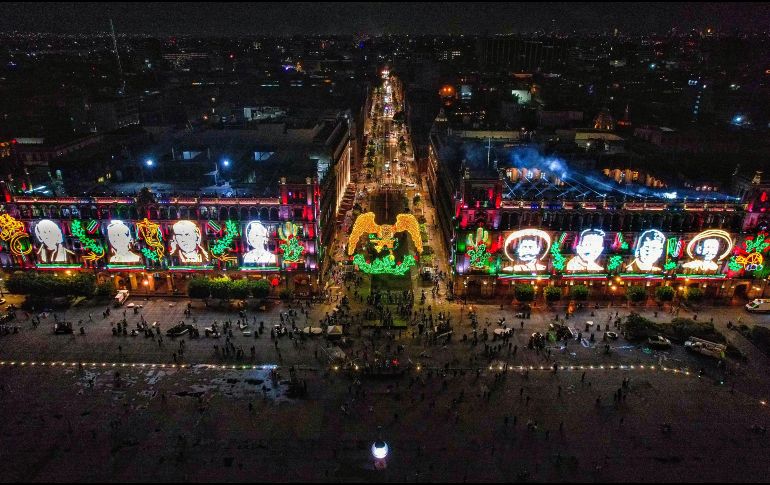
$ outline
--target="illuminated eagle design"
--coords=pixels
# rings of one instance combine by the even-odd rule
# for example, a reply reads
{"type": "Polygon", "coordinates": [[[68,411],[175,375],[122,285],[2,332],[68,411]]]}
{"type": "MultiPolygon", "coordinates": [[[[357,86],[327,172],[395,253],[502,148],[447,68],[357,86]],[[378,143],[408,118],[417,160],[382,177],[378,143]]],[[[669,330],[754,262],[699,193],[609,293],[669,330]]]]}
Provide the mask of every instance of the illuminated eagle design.
{"type": "Polygon", "coordinates": [[[385,249],[393,251],[396,241],[395,234],[404,231],[409,233],[414,243],[418,253],[422,253],[423,247],[419,229],[419,224],[414,215],[408,214],[397,214],[395,225],[379,225],[375,223],[375,215],[372,211],[358,216],[353,226],[348,243],[348,255],[353,255],[356,247],[361,236],[365,234],[376,234],[379,239],[373,239],[374,246],[379,253],[385,249]]]}

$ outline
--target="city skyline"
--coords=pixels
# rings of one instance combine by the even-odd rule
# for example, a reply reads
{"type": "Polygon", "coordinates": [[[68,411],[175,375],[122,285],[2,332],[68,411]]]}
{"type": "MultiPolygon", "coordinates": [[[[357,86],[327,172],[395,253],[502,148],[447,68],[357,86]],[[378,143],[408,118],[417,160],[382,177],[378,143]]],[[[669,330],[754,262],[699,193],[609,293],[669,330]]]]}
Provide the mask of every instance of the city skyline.
{"type": "Polygon", "coordinates": [[[96,33],[109,31],[109,18],[114,19],[117,32],[129,34],[168,35],[214,35],[221,36],[367,33],[372,35],[391,34],[498,34],[540,32],[557,33],[618,31],[631,34],[664,33],[673,29],[684,30],[712,28],[718,31],[755,31],[770,19],[770,5],[739,3],[695,3],[686,2],[664,3],[525,3],[507,4],[483,2],[470,4],[474,15],[468,15],[468,5],[461,3],[345,3],[333,2],[315,3],[297,2],[286,4],[267,3],[253,4],[229,3],[115,3],[9,3],[4,6],[4,16],[0,20],[0,32],[96,33]],[[211,8],[216,8],[217,16],[210,16],[211,8]]]}

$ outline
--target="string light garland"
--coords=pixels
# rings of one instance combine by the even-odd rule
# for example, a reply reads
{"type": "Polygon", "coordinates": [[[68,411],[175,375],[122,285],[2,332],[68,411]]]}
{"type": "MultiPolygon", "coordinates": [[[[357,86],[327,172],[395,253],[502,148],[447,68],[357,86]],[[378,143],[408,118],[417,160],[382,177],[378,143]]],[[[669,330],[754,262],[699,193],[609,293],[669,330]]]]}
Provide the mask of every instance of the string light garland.
{"type": "Polygon", "coordinates": [[[416,263],[416,259],[411,255],[406,255],[402,262],[396,263],[394,257],[389,255],[379,258],[375,258],[371,263],[366,261],[362,254],[356,254],[353,259],[353,264],[362,271],[368,274],[387,274],[401,276],[407,273],[416,263]]]}
{"type": "MultiPolygon", "coordinates": [[[[211,253],[218,259],[225,262],[236,260],[235,256],[227,254],[230,250],[230,247],[235,237],[239,235],[238,225],[233,220],[227,220],[225,224],[224,234],[222,238],[217,239],[211,249],[211,253]]],[[[208,221],[209,226],[216,230],[221,230],[221,227],[213,221],[208,221]]]]}
{"type": "Polygon", "coordinates": [[[104,247],[95,240],[88,236],[98,229],[98,222],[91,220],[87,228],[83,228],[83,222],[77,218],[71,222],[71,229],[72,233],[89,252],[87,255],[83,256],[83,261],[95,261],[102,258],[105,253],[104,247]]]}
{"type": "Polygon", "coordinates": [[[550,251],[552,258],[552,263],[554,268],[558,271],[563,271],[566,263],[566,259],[561,253],[560,249],[561,245],[566,237],[567,233],[563,232],[560,236],[556,243],[551,246],[550,251]]]}

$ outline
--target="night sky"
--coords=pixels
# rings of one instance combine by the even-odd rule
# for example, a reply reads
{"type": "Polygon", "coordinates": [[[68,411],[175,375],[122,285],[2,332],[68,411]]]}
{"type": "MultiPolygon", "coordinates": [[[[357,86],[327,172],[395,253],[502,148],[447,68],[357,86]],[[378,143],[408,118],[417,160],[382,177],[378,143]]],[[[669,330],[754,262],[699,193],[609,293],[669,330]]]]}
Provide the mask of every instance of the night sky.
{"type": "Polygon", "coordinates": [[[342,34],[363,32],[374,35],[385,33],[408,34],[433,33],[510,33],[557,29],[561,32],[610,31],[616,27],[622,32],[631,33],[667,32],[671,28],[686,29],[712,26],[719,30],[735,30],[751,31],[766,28],[770,19],[770,4],[728,3],[548,3],[301,3],[3,3],[0,19],[0,31],[75,33],[102,32],[108,30],[108,19],[113,18],[118,32],[126,33],[214,35],[287,34],[342,34]]]}

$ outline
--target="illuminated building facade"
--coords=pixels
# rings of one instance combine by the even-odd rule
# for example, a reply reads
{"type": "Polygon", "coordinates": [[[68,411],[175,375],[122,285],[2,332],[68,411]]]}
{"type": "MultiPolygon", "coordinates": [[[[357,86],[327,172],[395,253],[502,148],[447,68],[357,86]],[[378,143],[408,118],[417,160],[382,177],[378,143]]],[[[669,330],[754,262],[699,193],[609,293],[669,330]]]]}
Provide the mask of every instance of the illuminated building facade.
{"type": "MultiPolygon", "coordinates": [[[[691,200],[670,192],[654,197],[622,197],[598,178],[582,185],[579,178],[551,160],[545,160],[537,167],[493,167],[495,157],[502,158],[499,153],[492,153],[490,167],[486,168],[486,152],[479,153],[474,167],[473,152],[467,151],[455,164],[448,160],[435,159],[428,165],[436,168],[435,175],[427,177],[438,215],[438,223],[449,250],[455,294],[471,297],[513,297],[515,284],[550,285],[561,287],[566,298],[570,286],[585,285],[591,289],[591,298],[623,297],[626,285],[646,286],[652,298],[656,286],[669,285],[679,289],[696,286],[704,290],[706,298],[757,297],[767,293],[769,269],[765,263],[770,251],[768,186],[757,184],[741,198],[725,196],[720,200],[691,200]],[[592,193],[590,185],[606,194],[592,193]]],[[[433,137],[430,154],[451,153],[433,137]]]]}
{"type": "Polygon", "coordinates": [[[143,204],[136,198],[71,198],[43,199],[19,197],[4,205],[5,212],[0,217],[0,262],[5,270],[92,271],[101,279],[113,278],[118,288],[165,294],[185,291],[186,281],[194,275],[267,278],[273,286],[292,289],[299,295],[310,294],[317,283],[321,256],[319,228],[320,190],[316,179],[307,178],[304,184],[281,181],[277,198],[216,198],[180,197],[143,204]]]}

